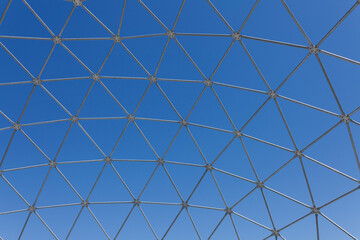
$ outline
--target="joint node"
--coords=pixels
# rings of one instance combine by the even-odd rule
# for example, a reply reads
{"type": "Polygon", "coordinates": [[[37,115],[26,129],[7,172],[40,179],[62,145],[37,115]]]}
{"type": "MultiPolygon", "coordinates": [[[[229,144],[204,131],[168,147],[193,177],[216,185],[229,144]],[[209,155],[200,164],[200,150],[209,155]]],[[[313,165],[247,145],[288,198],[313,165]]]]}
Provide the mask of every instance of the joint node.
{"type": "Polygon", "coordinates": [[[156,161],[161,165],[162,165],[166,162],[162,159],[164,158],[160,158],[156,161]]]}
{"type": "Polygon", "coordinates": [[[257,187],[262,188],[264,187],[264,183],[262,182],[258,182],[256,183],[257,187]]]}
{"type": "Polygon", "coordinates": [[[77,6],[81,6],[83,1],[86,1],[84,0],[73,0],[73,3],[77,6]]]}
{"type": "Polygon", "coordinates": [[[235,133],[233,133],[237,136],[235,137],[238,137],[242,136],[242,133],[239,131],[235,131],[235,133]]]}
{"type": "MultiPolygon", "coordinates": [[[[0,176],[2,176],[3,172],[4,171],[0,170],[0,176]]],[[[359,185],[359,187],[360,187],[360,186],[359,185]]]]}
{"type": "Polygon", "coordinates": [[[50,167],[55,167],[57,163],[53,161],[52,161],[49,163],[50,167]]]}
{"type": "Polygon", "coordinates": [[[317,46],[315,45],[311,45],[309,48],[310,53],[313,54],[318,54],[319,52],[319,50],[317,46]]]}
{"type": "Polygon", "coordinates": [[[237,41],[240,40],[241,36],[239,33],[233,33],[232,35],[233,39],[237,41]]]}
{"type": "Polygon", "coordinates": [[[277,95],[274,91],[269,91],[271,92],[268,92],[269,97],[273,99],[274,99],[278,96],[277,95]]]}
{"type": "Polygon", "coordinates": [[[76,116],[71,116],[71,120],[73,123],[77,123],[78,121],[78,117],[76,116]]]}
{"type": "Polygon", "coordinates": [[[140,204],[140,200],[136,199],[133,201],[133,203],[136,207],[137,206],[140,204]]]}
{"type": "Polygon", "coordinates": [[[132,115],[128,115],[127,119],[132,122],[133,121],[135,120],[135,117],[132,115]]]}
{"type": "Polygon", "coordinates": [[[341,120],[346,123],[349,123],[350,121],[350,116],[348,115],[343,115],[342,117],[341,115],[341,120]]]}
{"type": "Polygon", "coordinates": [[[187,121],[183,119],[184,120],[180,120],[182,121],[180,122],[182,126],[185,126],[189,123],[187,121]]]}
{"type": "Polygon", "coordinates": [[[41,80],[39,78],[35,78],[32,80],[33,84],[37,86],[37,85],[41,85],[41,80]]]}
{"type": "Polygon", "coordinates": [[[225,209],[226,214],[231,214],[232,213],[232,209],[228,207],[225,209]]]}
{"type": "Polygon", "coordinates": [[[99,81],[100,79],[100,78],[99,74],[93,74],[92,78],[93,78],[94,81],[99,81]]]}
{"type": "Polygon", "coordinates": [[[53,36],[53,41],[56,45],[57,44],[61,43],[61,38],[59,36],[55,36],[54,38],[53,36]]]}
{"type": "Polygon", "coordinates": [[[312,209],[312,213],[315,214],[319,214],[320,212],[320,210],[318,208],[314,207],[312,209]]]}
{"type": "Polygon", "coordinates": [[[151,83],[155,83],[157,80],[155,76],[151,76],[149,79],[151,83]]]}
{"type": "Polygon", "coordinates": [[[274,229],[272,230],[271,231],[273,236],[280,236],[280,234],[278,230],[274,229]]]}
{"type": "Polygon", "coordinates": [[[29,210],[30,213],[36,212],[35,211],[36,208],[34,206],[30,206],[28,210],[29,210]]]}
{"type": "Polygon", "coordinates": [[[205,80],[204,83],[206,86],[211,86],[213,82],[210,80],[205,80]]]}
{"type": "Polygon", "coordinates": [[[85,207],[89,207],[88,206],[89,203],[85,200],[84,200],[81,202],[81,206],[85,207]]]}
{"type": "Polygon", "coordinates": [[[181,206],[186,209],[187,207],[188,209],[189,204],[186,202],[182,202],[181,206]]]}
{"type": "Polygon", "coordinates": [[[21,125],[17,123],[14,123],[12,127],[13,129],[18,130],[21,128],[21,125]]]}
{"type": "Polygon", "coordinates": [[[296,152],[295,150],[295,155],[298,157],[300,157],[304,154],[300,151],[298,149],[296,152]]]}
{"type": "Polygon", "coordinates": [[[106,163],[110,163],[112,159],[109,157],[107,157],[104,159],[106,163]]]}
{"type": "Polygon", "coordinates": [[[174,31],[171,30],[167,32],[168,37],[170,38],[174,38],[175,36],[175,35],[174,31]]]}
{"type": "Polygon", "coordinates": [[[116,43],[120,43],[121,41],[121,40],[120,36],[116,35],[112,37],[114,38],[113,39],[116,43]]]}
{"type": "Polygon", "coordinates": [[[213,166],[209,164],[208,164],[206,165],[205,166],[206,170],[211,171],[213,168],[213,166]]]}

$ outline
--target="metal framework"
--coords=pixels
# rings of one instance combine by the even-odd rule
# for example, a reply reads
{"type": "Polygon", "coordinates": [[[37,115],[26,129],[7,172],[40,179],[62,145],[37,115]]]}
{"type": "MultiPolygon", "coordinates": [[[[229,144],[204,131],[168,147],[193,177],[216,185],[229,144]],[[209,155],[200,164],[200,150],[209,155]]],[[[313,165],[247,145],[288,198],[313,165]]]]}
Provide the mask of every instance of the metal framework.
{"type": "MultiPolygon", "coordinates": [[[[325,136],[341,125],[345,124],[359,171],[360,165],[353,129],[359,127],[360,123],[351,117],[360,110],[359,99],[353,99],[359,106],[350,112],[345,112],[321,59],[321,55],[328,55],[358,66],[360,62],[322,49],[321,45],[358,6],[360,1],[356,1],[344,16],[338,21],[318,43],[312,43],[285,0],[279,0],[308,42],[307,46],[250,36],[242,35],[242,30],[261,0],[257,0],[238,31],[233,29],[210,0],[205,0],[228,28],[229,34],[178,33],[175,27],[187,2],[183,0],[173,26],[166,26],[144,2],[137,0],[142,6],[164,29],[164,33],[124,37],[120,34],[127,2],[135,0],[124,0],[118,31],[114,33],[96,16],[86,7],[86,3],[81,0],[73,0],[74,5],[60,32],[55,34],[26,0],[21,1],[49,33],[51,37],[45,38],[22,36],[8,36],[0,35],[0,39],[24,39],[38,41],[52,41],[53,45],[38,76],[33,75],[0,40],[0,45],[29,76],[33,80],[17,82],[10,81],[0,83],[0,87],[11,85],[33,85],[19,119],[11,119],[6,112],[0,110],[0,114],[8,120],[9,126],[1,128],[0,132],[13,131],[0,162],[0,180],[7,184],[28,207],[0,213],[0,218],[5,216],[22,212],[28,213],[17,238],[22,238],[24,232],[28,227],[30,216],[35,215],[42,223],[55,239],[59,239],[57,234],[41,216],[39,209],[64,208],[72,206],[81,206],[80,211],[67,230],[66,239],[70,238],[80,216],[87,210],[96,222],[107,239],[117,239],[126,227],[134,209],[139,209],[155,239],[166,239],[181,213],[186,213],[196,234],[199,239],[211,239],[221,226],[225,219],[230,219],[236,238],[240,240],[242,233],[242,226],[235,223],[236,218],[240,218],[269,232],[263,239],[286,239],[285,229],[296,227],[298,223],[307,218],[315,218],[317,239],[321,239],[321,229],[319,229],[319,219],[323,218],[340,230],[351,239],[356,239],[360,236],[356,236],[325,215],[322,210],[332,204],[356,192],[360,189],[358,176],[351,176],[308,155],[306,151],[325,136]],[[340,112],[337,113],[278,94],[279,90],[311,55],[315,55],[340,112]],[[244,44],[243,39],[258,41],[302,49],[308,53],[279,85],[276,89],[271,89],[260,69],[244,44]],[[280,106],[279,99],[291,102],[316,111],[338,118],[338,122],[302,149],[298,148],[286,115],[280,106]],[[211,80],[234,44],[240,44],[266,86],[267,91],[231,85],[211,80]],[[225,52],[210,77],[207,78],[177,38],[182,35],[203,37],[208,36],[233,39],[230,45],[225,52]],[[291,149],[247,134],[246,127],[269,102],[274,102],[293,145],[291,149]],[[353,182],[356,187],[321,205],[314,199],[306,165],[307,160],[353,182]],[[237,128],[217,92],[219,86],[255,93],[267,97],[265,102],[253,113],[241,128],[237,128]],[[312,204],[309,205],[268,186],[267,182],[293,161],[299,162],[312,204]],[[199,80],[158,78],[157,74],[170,41],[177,44],[191,63],[204,78],[199,80]],[[244,139],[250,139],[273,148],[291,153],[292,157],[273,173],[266,178],[260,178],[253,163],[251,151],[248,151],[244,139]],[[35,89],[41,89],[47,94],[68,114],[68,118],[41,122],[23,122],[22,117],[33,95],[35,89]],[[60,45],[89,72],[88,76],[61,79],[43,79],[42,74],[52,56],[54,48],[60,45]],[[74,125],[79,125],[81,130],[93,144],[103,157],[102,159],[78,159],[68,162],[57,162],[58,156],[74,125]],[[108,119],[123,119],[127,122],[110,154],[106,154],[90,135],[82,124],[82,120],[105,120],[108,119]],[[46,88],[45,83],[55,81],[80,80],[87,79],[91,84],[78,110],[73,114],[46,88]],[[103,117],[95,116],[87,118],[77,117],[96,83],[102,86],[115,102],[127,114],[122,117],[103,117]],[[151,74],[122,41],[128,39],[157,37],[158,36],[167,36],[167,41],[163,49],[155,71],[151,74]],[[70,122],[70,126],[65,133],[55,157],[51,158],[41,149],[24,128],[30,126],[48,124],[58,122],[70,122]],[[224,129],[189,121],[189,117],[207,89],[214,95],[233,129],[224,129]],[[132,201],[106,202],[93,202],[89,200],[91,195],[103,173],[106,166],[110,166],[121,183],[132,197],[132,201]],[[10,148],[17,147],[12,145],[15,134],[21,134],[48,160],[48,164],[30,165],[9,169],[3,168],[5,161],[10,161],[7,157],[10,148]],[[63,38],[62,34],[72,16],[76,8],[80,8],[102,26],[109,34],[109,38],[63,38]],[[121,145],[121,140],[129,125],[134,125],[157,158],[151,159],[114,159],[112,156],[116,148],[121,145]],[[148,76],[147,78],[133,78],[126,76],[104,76],[101,71],[116,45],[120,45],[136,62],[148,76]],[[77,40],[100,41],[113,41],[112,47],[108,52],[99,69],[93,71],[66,46],[68,42],[77,40]],[[148,86],[136,106],[135,111],[129,112],[109,89],[106,85],[106,78],[138,80],[148,82],[148,86]],[[39,205],[38,200],[52,171],[57,171],[78,197],[78,202],[46,206],[39,205]],[[78,164],[91,162],[103,163],[95,182],[91,182],[91,192],[86,196],[82,196],[60,169],[63,164],[78,164]],[[152,162],[157,165],[139,195],[134,194],[113,163],[118,161],[129,162],[152,162]],[[161,86],[163,82],[203,84],[203,89],[186,116],[181,115],[171,100],[171,95],[167,95],[161,86]],[[234,141],[240,141],[247,158],[240,161],[249,161],[256,179],[251,179],[217,168],[214,164],[234,141]],[[7,173],[36,168],[47,168],[47,174],[41,185],[34,202],[29,202],[7,177],[7,173]],[[177,120],[137,117],[137,112],[151,86],[157,86],[166,101],[178,116],[177,120]],[[178,124],[178,131],[168,145],[164,155],[159,155],[157,150],[141,129],[139,121],[178,124]],[[191,138],[194,145],[202,157],[203,165],[167,160],[166,155],[176,139],[181,129],[185,129],[191,138]],[[163,169],[179,198],[179,202],[154,202],[142,200],[142,196],[159,169],[163,169]],[[309,213],[282,226],[274,221],[272,208],[267,199],[267,190],[306,209],[309,213]],[[215,159],[210,159],[206,157],[192,132],[192,127],[234,135],[215,159]],[[113,237],[108,234],[105,226],[100,222],[91,209],[95,204],[127,204],[132,207],[124,219],[119,220],[117,233],[113,237]],[[202,175],[189,196],[183,196],[168,170],[169,165],[175,166],[182,165],[203,169],[202,175]],[[168,226],[164,234],[160,237],[143,210],[144,205],[152,206],[157,205],[179,206],[180,210],[168,226]],[[260,191],[271,225],[266,226],[237,211],[235,207],[256,191],[260,191]],[[222,174],[253,185],[252,190],[247,193],[234,204],[230,206],[222,192],[222,186],[218,183],[215,173],[222,174]],[[192,204],[191,199],[205,177],[210,175],[224,204],[223,208],[192,204]],[[191,211],[196,208],[224,213],[217,224],[213,227],[210,236],[202,236],[197,226],[197,221],[192,216],[191,211]]],[[[10,0],[1,16],[0,23],[6,20],[6,13],[12,5],[12,0],[10,0]]]]}

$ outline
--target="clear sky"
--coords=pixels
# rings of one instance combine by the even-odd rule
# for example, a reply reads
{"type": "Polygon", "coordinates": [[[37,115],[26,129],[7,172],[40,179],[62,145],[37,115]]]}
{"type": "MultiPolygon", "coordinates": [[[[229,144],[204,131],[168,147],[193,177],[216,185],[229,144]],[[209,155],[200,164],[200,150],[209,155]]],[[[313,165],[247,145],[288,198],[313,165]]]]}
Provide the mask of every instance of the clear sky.
{"type": "MultiPolygon", "coordinates": [[[[359,155],[360,151],[360,30],[360,3],[354,0],[286,0],[233,1],[227,0],[142,0],[87,0],[77,7],[69,1],[13,0],[0,24],[0,234],[3,239],[104,239],[192,239],[264,239],[277,239],[272,233],[279,231],[279,239],[321,239],[360,239],[359,155]]],[[[0,1],[0,14],[4,13],[8,1],[0,1]]]]}

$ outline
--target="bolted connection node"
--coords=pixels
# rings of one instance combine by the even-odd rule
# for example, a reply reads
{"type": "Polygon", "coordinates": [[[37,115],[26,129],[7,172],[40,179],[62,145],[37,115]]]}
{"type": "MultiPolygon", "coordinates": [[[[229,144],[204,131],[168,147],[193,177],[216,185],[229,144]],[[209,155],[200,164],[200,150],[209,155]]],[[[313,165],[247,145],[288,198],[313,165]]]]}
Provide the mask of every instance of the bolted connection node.
{"type": "Polygon", "coordinates": [[[239,131],[235,131],[235,133],[233,133],[237,136],[235,137],[238,137],[242,136],[242,133],[239,131]]]}
{"type": "Polygon", "coordinates": [[[162,165],[166,162],[161,158],[160,158],[156,161],[161,165],[162,165]]]}
{"type": "Polygon", "coordinates": [[[132,115],[128,115],[127,119],[132,122],[133,121],[135,120],[135,117],[132,115]]]}
{"type": "Polygon", "coordinates": [[[168,37],[170,38],[174,38],[175,36],[175,35],[174,31],[171,30],[167,32],[168,37]]]}
{"type": "Polygon", "coordinates": [[[77,6],[81,6],[83,1],[86,1],[84,0],[73,0],[73,3],[77,6]]]}
{"type": "Polygon", "coordinates": [[[77,123],[78,121],[78,117],[76,116],[71,116],[71,120],[73,123],[77,123]]]}
{"type": "Polygon", "coordinates": [[[297,157],[301,157],[303,155],[301,151],[297,150],[296,152],[295,150],[295,154],[297,157]]]}
{"type": "Polygon", "coordinates": [[[33,84],[37,86],[37,85],[41,85],[41,80],[39,78],[35,78],[32,80],[33,84]]]}
{"type": "Polygon", "coordinates": [[[312,209],[312,213],[315,214],[319,214],[320,212],[320,210],[318,208],[314,207],[312,209]]]}
{"type": "Polygon", "coordinates": [[[49,162],[50,167],[55,167],[57,163],[53,161],[49,162]]]}
{"type": "Polygon", "coordinates": [[[348,115],[345,115],[341,116],[341,121],[347,123],[351,122],[350,121],[350,116],[348,115]]]}
{"type": "Polygon", "coordinates": [[[269,91],[271,92],[268,92],[269,97],[273,99],[274,99],[278,96],[277,95],[274,91],[269,91]]]}
{"type": "Polygon", "coordinates": [[[157,80],[155,76],[151,76],[149,79],[151,83],[155,83],[157,80]]]}
{"type": "Polygon", "coordinates": [[[12,128],[16,130],[20,130],[21,126],[20,124],[16,123],[14,123],[12,127],[12,128]]]}
{"type": "Polygon", "coordinates": [[[233,39],[236,41],[240,40],[241,36],[240,34],[235,32],[235,33],[232,34],[233,39]]]}
{"type": "Polygon", "coordinates": [[[84,200],[81,202],[81,206],[85,207],[89,207],[88,206],[89,203],[85,200],[84,200]]]}
{"type": "Polygon", "coordinates": [[[53,36],[53,41],[56,45],[57,44],[61,43],[61,38],[59,36],[55,36],[54,38],[53,36]]]}
{"type": "Polygon", "coordinates": [[[204,83],[206,86],[211,86],[212,85],[212,81],[210,80],[205,80],[204,83]]]}
{"type": "Polygon", "coordinates": [[[180,122],[182,126],[185,126],[189,123],[187,121],[183,119],[184,120],[180,120],[182,121],[180,122]]]}
{"type": "Polygon", "coordinates": [[[140,200],[136,199],[133,201],[133,203],[136,207],[137,206],[140,204],[140,200]]]}
{"type": "Polygon", "coordinates": [[[319,50],[317,46],[313,45],[312,44],[309,48],[310,53],[313,54],[318,54],[319,52],[319,50]]]}
{"type": "Polygon", "coordinates": [[[211,171],[213,168],[213,166],[209,164],[208,164],[206,165],[205,166],[206,170],[211,171]]]}
{"type": "Polygon", "coordinates": [[[225,209],[226,214],[231,214],[232,213],[232,209],[228,207],[225,209]]]}
{"type": "MultiPolygon", "coordinates": [[[[0,170],[0,176],[2,176],[3,172],[4,171],[0,170]]],[[[360,187],[360,186],[359,185],[359,187],[360,187]]]]}
{"type": "Polygon", "coordinates": [[[186,202],[182,202],[181,206],[186,209],[187,208],[189,207],[189,204],[186,202]]]}
{"type": "Polygon", "coordinates": [[[116,35],[115,36],[114,34],[113,39],[116,43],[120,43],[121,41],[121,40],[120,36],[116,35]]]}
{"type": "Polygon", "coordinates": [[[34,206],[30,206],[28,210],[29,210],[30,213],[36,212],[35,211],[36,208],[34,206]]]}
{"type": "Polygon", "coordinates": [[[109,157],[107,157],[104,159],[106,163],[110,163],[111,162],[111,158],[109,157]]]}
{"type": "Polygon", "coordinates": [[[99,81],[100,79],[100,78],[99,74],[93,74],[92,79],[95,81],[99,81]]]}
{"type": "Polygon", "coordinates": [[[271,231],[273,236],[280,236],[280,234],[278,230],[274,229],[272,230],[271,231]]]}
{"type": "Polygon", "coordinates": [[[262,182],[258,182],[256,183],[257,187],[262,188],[264,187],[264,183],[262,182]]]}

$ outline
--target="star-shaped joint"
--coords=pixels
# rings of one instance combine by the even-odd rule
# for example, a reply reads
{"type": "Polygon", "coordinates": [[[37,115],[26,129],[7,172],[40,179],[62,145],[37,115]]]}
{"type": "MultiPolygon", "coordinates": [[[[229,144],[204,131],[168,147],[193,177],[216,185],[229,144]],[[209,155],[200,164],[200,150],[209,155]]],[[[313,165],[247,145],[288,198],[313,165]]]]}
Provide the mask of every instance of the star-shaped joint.
{"type": "Polygon", "coordinates": [[[347,123],[351,122],[350,121],[350,116],[348,115],[345,115],[341,116],[341,121],[347,123]]]}
{"type": "Polygon", "coordinates": [[[294,152],[297,157],[299,157],[303,156],[303,153],[299,150],[297,150],[294,152]]]}
{"type": "Polygon", "coordinates": [[[277,96],[276,92],[272,91],[268,92],[269,97],[273,99],[275,99],[277,96]]]}
{"type": "Polygon", "coordinates": [[[242,136],[242,132],[240,131],[235,131],[234,133],[236,137],[238,137],[242,136]]]}
{"type": "Polygon", "coordinates": [[[54,36],[53,38],[53,42],[56,44],[60,44],[61,42],[61,38],[58,36],[54,36]]]}
{"type": "Polygon", "coordinates": [[[127,118],[130,122],[133,122],[135,119],[136,118],[132,115],[128,115],[127,118]]]}
{"type": "Polygon", "coordinates": [[[225,210],[226,214],[231,214],[232,213],[232,209],[228,207],[227,207],[223,210],[225,210]]]}
{"type": "Polygon", "coordinates": [[[206,164],[208,165],[205,165],[205,167],[207,171],[211,171],[213,168],[214,167],[210,164],[206,164]]]}
{"type": "Polygon", "coordinates": [[[271,230],[273,236],[280,236],[280,234],[278,230],[274,229],[271,230]]]}
{"type": "Polygon", "coordinates": [[[181,205],[183,208],[187,209],[189,206],[190,205],[186,202],[182,202],[181,205]]]}
{"type": "Polygon", "coordinates": [[[205,80],[204,83],[208,88],[210,86],[214,83],[210,80],[205,80]]]}
{"type": "Polygon", "coordinates": [[[133,201],[133,203],[135,206],[139,206],[140,204],[140,200],[136,199],[133,201]]]}
{"type": "Polygon", "coordinates": [[[29,212],[31,213],[35,212],[36,208],[34,206],[30,206],[28,209],[29,212]]]}
{"type": "Polygon", "coordinates": [[[160,158],[157,160],[158,164],[162,165],[166,162],[162,159],[164,158],[160,158]]]}
{"type": "Polygon", "coordinates": [[[20,130],[21,126],[20,124],[16,123],[15,122],[12,126],[13,129],[16,130],[20,130]]]}
{"type": "Polygon", "coordinates": [[[104,159],[106,163],[110,163],[112,159],[109,157],[107,157],[104,159]]]}
{"type": "Polygon", "coordinates": [[[99,81],[100,79],[100,78],[99,74],[93,74],[92,79],[95,81],[99,81]]]}
{"type": "Polygon", "coordinates": [[[189,123],[187,121],[183,119],[184,120],[180,120],[182,121],[180,122],[182,126],[185,126],[189,123]]]}
{"type": "Polygon", "coordinates": [[[236,41],[240,40],[241,39],[241,35],[238,33],[234,32],[232,35],[233,39],[236,41]]]}
{"type": "Polygon", "coordinates": [[[77,116],[71,116],[71,120],[73,123],[77,123],[79,119],[78,118],[77,116]]]}
{"type": "Polygon", "coordinates": [[[311,45],[309,48],[310,53],[313,54],[318,54],[319,52],[319,48],[315,45],[311,45]]]}
{"type": "Polygon", "coordinates": [[[39,86],[37,85],[41,85],[41,80],[38,78],[34,78],[32,81],[34,85],[39,86]]]}
{"type": "Polygon", "coordinates": [[[264,187],[264,183],[262,182],[256,182],[257,187],[262,188],[264,187]]]}
{"type": "Polygon", "coordinates": [[[83,1],[86,1],[84,0],[72,0],[73,3],[77,6],[81,6],[83,1]]]}
{"type": "Polygon", "coordinates": [[[121,42],[121,40],[120,36],[116,35],[114,35],[113,38],[114,42],[119,43],[121,42]]]}
{"type": "Polygon", "coordinates": [[[55,167],[57,163],[54,161],[50,161],[49,164],[50,167],[55,167]]]}
{"type": "Polygon", "coordinates": [[[170,38],[174,38],[175,36],[175,35],[174,31],[171,30],[167,32],[168,37],[170,38]]]}
{"type": "Polygon", "coordinates": [[[84,200],[81,202],[81,206],[85,207],[89,207],[88,206],[89,203],[85,200],[84,200]]]}
{"type": "Polygon", "coordinates": [[[149,79],[151,83],[155,83],[157,80],[158,79],[154,76],[151,76],[149,79]]]}
{"type": "Polygon", "coordinates": [[[315,214],[319,214],[320,213],[320,209],[315,207],[312,208],[312,213],[315,214]]]}

